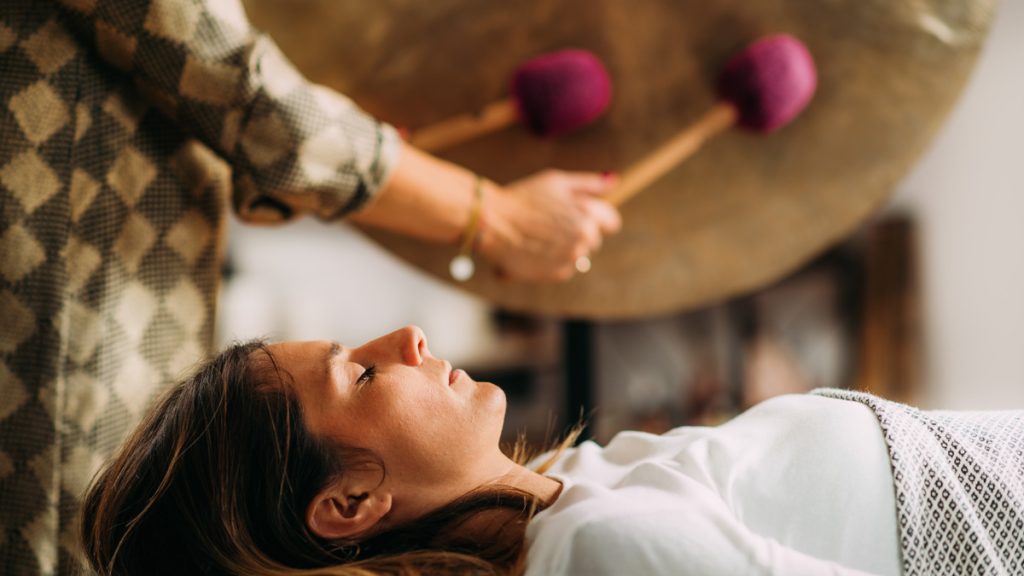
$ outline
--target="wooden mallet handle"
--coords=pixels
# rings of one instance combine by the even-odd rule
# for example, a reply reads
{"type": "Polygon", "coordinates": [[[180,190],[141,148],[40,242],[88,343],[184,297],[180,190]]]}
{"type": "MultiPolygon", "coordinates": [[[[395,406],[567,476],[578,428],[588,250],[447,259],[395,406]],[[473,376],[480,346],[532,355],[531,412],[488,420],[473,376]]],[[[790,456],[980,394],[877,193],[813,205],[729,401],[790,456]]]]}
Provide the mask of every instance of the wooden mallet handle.
{"type": "Polygon", "coordinates": [[[490,104],[478,113],[456,116],[411,133],[409,141],[412,145],[427,152],[435,152],[505,128],[518,122],[518,113],[515,102],[511,97],[490,104]]]}
{"type": "Polygon", "coordinates": [[[618,184],[604,197],[613,205],[620,206],[639,192],[663,176],[700,149],[704,142],[735,124],[739,116],[734,105],[724,101],[718,103],[693,124],[689,126],[647,155],[636,162],[621,174],[618,184]]]}

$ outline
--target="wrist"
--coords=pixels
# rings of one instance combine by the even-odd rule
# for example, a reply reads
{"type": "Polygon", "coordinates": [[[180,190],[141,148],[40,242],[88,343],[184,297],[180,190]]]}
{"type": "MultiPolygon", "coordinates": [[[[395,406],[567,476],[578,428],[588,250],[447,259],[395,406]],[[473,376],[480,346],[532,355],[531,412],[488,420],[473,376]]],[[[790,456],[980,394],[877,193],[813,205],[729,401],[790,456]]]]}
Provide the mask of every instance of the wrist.
{"type": "Polygon", "coordinates": [[[472,197],[467,221],[458,241],[458,252],[450,262],[449,269],[451,276],[458,281],[465,281],[473,276],[475,269],[473,258],[478,246],[483,225],[482,211],[487,181],[481,176],[474,174],[474,180],[472,188],[472,197]]]}
{"type": "Polygon", "coordinates": [[[509,246],[514,246],[520,243],[520,239],[515,229],[510,223],[508,218],[511,208],[508,192],[505,188],[495,183],[486,181],[484,198],[481,208],[481,223],[478,240],[477,252],[489,260],[493,261],[497,259],[496,255],[507,250],[509,246]]]}

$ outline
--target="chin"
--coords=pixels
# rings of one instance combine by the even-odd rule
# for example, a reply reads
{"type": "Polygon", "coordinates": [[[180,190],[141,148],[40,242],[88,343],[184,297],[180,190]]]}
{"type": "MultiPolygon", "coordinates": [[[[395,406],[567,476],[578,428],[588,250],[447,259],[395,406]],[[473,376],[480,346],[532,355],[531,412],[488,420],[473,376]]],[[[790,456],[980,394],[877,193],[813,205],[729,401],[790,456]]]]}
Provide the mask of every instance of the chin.
{"type": "Polygon", "coordinates": [[[492,383],[488,382],[478,382],[476,407],[477,411],[481,416],[486,415],[487,418],[493,418],[499,429],[503,426],[504,418],[507,406],[507,400],[505,392],[499,387],[492,383]]]}
{"type": "Polygon", "coordinates": [[[491,382],[481,383],[481,392],[484,397],[483,402],[487,408],[492,408],[503,417],[507,406],[507,399],[504,390],[491,382]]]}

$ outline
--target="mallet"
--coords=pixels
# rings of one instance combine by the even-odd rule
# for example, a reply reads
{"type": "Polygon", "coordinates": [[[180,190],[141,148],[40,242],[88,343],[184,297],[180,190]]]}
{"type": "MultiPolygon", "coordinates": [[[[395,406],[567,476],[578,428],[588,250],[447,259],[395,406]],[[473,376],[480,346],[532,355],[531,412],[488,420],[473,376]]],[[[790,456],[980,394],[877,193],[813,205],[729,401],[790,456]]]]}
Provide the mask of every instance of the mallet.
{"type": "Polygon", "coordinates": [[[623,172],[617,185],[605,198],[614,205],[619,206],[698,151],[705,141],[738,123],[743,127],[758,132],[769,133],[785,125],[801,112],[813,96],[817,82],[815,65],[807,48],[797,39],[787,35],[773,35],[756,41],[727,62],[719,79],[718,90],[719,102],[699,119],[623,172]]]}
{"type": "Polygon", "coordinates": [[[524,63],[516,69],[511,79],[510,96],[487,106],[478,114],[463,114],[411,132],[409,142],[422,150],[435,152],[505,128],[517,122],[522,122],[533,133],[542,137],[553,137],[575,130],[593,121],[604,113],[609,104],[611,96],[611,82],[602,61],[590,52],[578,49],[568,49],[539,56],[524,63]]]}

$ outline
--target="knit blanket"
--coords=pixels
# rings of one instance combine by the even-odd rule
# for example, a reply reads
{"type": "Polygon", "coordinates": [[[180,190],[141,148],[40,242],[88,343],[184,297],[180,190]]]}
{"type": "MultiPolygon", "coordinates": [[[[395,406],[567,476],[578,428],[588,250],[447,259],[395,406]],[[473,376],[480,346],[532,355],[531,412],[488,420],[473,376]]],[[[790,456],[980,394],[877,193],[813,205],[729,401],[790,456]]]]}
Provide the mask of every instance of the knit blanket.
{"type": "Polygon", "coordinates": [[[888,448],[893,472],[903,571],[906,576],[931,575],[1003,575],[1024,574],[1024,411],[959,412],[945,411],[924,411],[861,392],[833,389],[817,389],[811,393],[821,396],[860,402],[871,408],[878,418],[888,448]]]}

